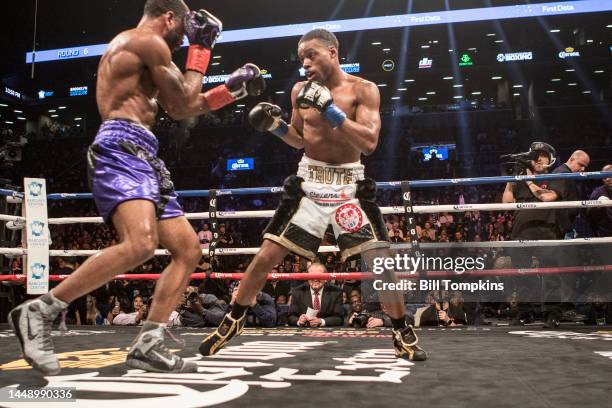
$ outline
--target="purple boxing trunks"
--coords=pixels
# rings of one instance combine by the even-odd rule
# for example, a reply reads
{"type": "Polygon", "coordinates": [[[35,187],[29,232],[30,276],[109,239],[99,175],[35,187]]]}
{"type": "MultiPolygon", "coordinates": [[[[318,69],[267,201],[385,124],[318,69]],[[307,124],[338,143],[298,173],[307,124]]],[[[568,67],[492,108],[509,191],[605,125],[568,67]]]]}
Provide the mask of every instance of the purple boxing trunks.
{"type": "Polygon", "coordinates": [[[113,213],[119,204],[128,200],[141,199],[148,200],[154,203],[156,207],[156,214],[158,219],[166,219],[184,215],[182,208],[178,202],[170,174],[163,161],[156,156],[158,148],[158,142],[155,136],[143,126],[134,122],[123,119],[106,120],[101,126],[94,141],[89,148],[87,156],[88,164],[88,180],[99,212],[106,222],[110,222],[113,213]]]}

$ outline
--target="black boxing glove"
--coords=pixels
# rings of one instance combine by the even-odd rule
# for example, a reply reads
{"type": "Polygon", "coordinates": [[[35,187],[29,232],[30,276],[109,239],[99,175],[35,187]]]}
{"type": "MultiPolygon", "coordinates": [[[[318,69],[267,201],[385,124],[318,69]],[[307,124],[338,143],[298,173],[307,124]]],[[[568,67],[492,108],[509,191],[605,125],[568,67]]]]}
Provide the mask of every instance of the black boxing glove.
{"type": "Polygon", "coordinates": [[[314,81],[308,81],[297,95],[297,102],[300,108],[304,108],[304,109],[312,107],[318,110],[327,122],[335,129],[342,125],[346,118],[346,114],[333,103],[333,99],[330,90],[318,82],[314,81]]]}
{"type": "Polygon", "coordinates": [[[206,10],[200,9],[201,10],[188,12],[184,19],[184,24],[186,35],[190,43],[186,65],[186,70],[191,70],[205,74],[210,61],[211,51],[222,31],[222,24],[220,20],[206,10]]]}
{"type": "Polygon", "coordinates": [[[211,110],[217,110],[223,107],[247,96],[258,96],[262,94],[265,89],[265,81],[261,75],[260,69],[255,65],[251,63],[247,63],[242,67],[233,72],[227,79],[225,84],[216,87],[206,92],[205,95],[208,105],[211,110]]]}
{"type": "Polygon", "coordinates": [[[282,111],[279,106],[264,102],[261,102],[254,107],[249,113],[248,118],[250,124],[257,130],[261,132],[270,132],[280,138],[286,135],[289,129],[287,123],[282,118],[282,111]]]}

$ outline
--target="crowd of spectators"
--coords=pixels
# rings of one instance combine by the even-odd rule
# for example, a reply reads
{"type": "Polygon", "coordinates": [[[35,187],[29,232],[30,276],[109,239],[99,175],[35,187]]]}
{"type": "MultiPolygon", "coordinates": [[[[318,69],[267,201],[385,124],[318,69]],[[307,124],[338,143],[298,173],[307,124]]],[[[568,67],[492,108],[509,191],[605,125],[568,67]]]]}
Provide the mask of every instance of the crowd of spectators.
{"type": "MultiPolygon", "coordinates": [[[[227,188],[250,186],[279,186],[285,176],[293,172],[301,154],[269,135],[257,133],[243,123],[244,117],[235,111],[224,116],[210,115],[203,118],[192,131],[174,122],[161,120],[155,129],[160,141],[160,155],[168,164],[178,189],[227,188]],[[226,172],[225,160],[233,157],[256,157],[257,169],[252,172],[226,172]]],[[[399,138],[385,137],[385,132],[394,127],[393,117],[384,118],[381,142],[377,153],[364,159],[369,176],[381,181],[399,178],[454,178],[468,175],[464,171],[471,166],[478,171],[475,175],[495,175],[498,155],[514,151],[525,135],[501,112],[495,112],[470,132],[468,144],[457,143],[464,132],[436,116],[415,118],[409,115],[399,118],[399,138]],[[426,143],[440,143],[448,141],[459,144],[447,161],[425,161],[411,146],[426,143]],[[398,172],[388,171],[397,166],[398,172]]],[[[315,316],[315,320],[303,318],[294,294],[300,292],[302,300],[312,294],[304,284],[285,281],[270,281],[258,296],[249,313],[249,324],[268,327],[279,324],[312,325],[362,325],[368,327],[389,325],[382,306],[360,293],[360,282],[338,281],[338,292],[331,286],[324,286],[320,301],[326,302],[331,293],[337,293],[341,307],[332,307],[339,319],[315,316]]],[[[78,137],[82,129],[49,127],[41,138],[32,141],[23,149],[23,160],[14,166],[12,175],[47,178],[47,192],[87,192],[85,152],[90,140],[78,137]]],[[[68,312],[67,320],[79,324],[137,324],[145,319],[154,289],[154,280],[114,281],[74,303],[68,312]]],[[[421,243],[500,241],[509,240],[513,229],[513,213],[508,211],[468,212],[423,214],[416,217],[416,236],[421,243]]],[[[479,316],[487,315],[515,319],[525,315],[511,298],[484,311],[465,303],[458,293],[433,294],[419,303],[407,303],[408,315],[424,324],[456,325],[477,322],[479,316]]],[[[236,287],[230,280],[192,281],[168,324],[192,326],[215,326],[231,306],[236,287]]],[[[68,224],[51,227],[51,249],[70,250],[102,249],[118,242],[117,234],[111,226],[104,224],[68,224]]],[[[503,187],[482,186],[415,190],[412,197],[415,205],[490,203],[501,202],[503,187]]],[[[547,127],[547,136],[560,149],[574,147],[577,132],[582,132],[593,147],[612,145],[611,133],[595,119],[578,128],[560,117],[557,125],[547,127]]],[[[259,219],[231,219],[219,224],[218,247],[258,247],[261,243],[261,232],[268,221],[259,219]]],[[[255,195],[251,196],[221,196],[218,202],[219,210],[232,211],[274,209],[278,200],[277,195],[255,195]]],[[[49,201],[49,217],[98,216],[91,200],[49,201]]],[[[253,256],[203,257],[197,271],[244,272],[253,256]]],[[[414,236],[409,233],[406,215],[384,216],[391,240],[395,244],[410,243],[414,236]]],[[[338,253],[329,253],[319,260],[327,272],[352,272],[362,270],[360,261],[342,262],[338,253]]],[[[297,257],[289,256],[271,272],[285,273],[307,272],[309,264],[297,257]]],[[[169,262],[169,257],[157,257],[129,273],[160,273],[169,262]]],[[[205,251],[213,238],[209,223],[201,221],[191,221],[205,251]]],[[[381,206],[402,205],[399,190],[380,190],[377,200],[381,206]]],[[[67,274],[83,260],[55,258],[51,274],[67,274]]],[[[204,212],[208,210],[208,199],[180,199],[185,212],[204,212]]],[[[507,254],[500,248],[487,252],[487,267],[502,267],[507,254]]],[[[593,236],[592,226],[582,213],[574,222],[579,237],[593,236]]],[[[599,181],[578,183],[578,199],[588,199],[599,181]]],[[[597,297],[590,303],[595,316],[608,305],[597,297]]],[[[14,274],[22,271],[21,258],[14,258],[9,267],[14,274]]],[[[323,244],[334,244],[333,234],[328,234],[323,244]]]]}

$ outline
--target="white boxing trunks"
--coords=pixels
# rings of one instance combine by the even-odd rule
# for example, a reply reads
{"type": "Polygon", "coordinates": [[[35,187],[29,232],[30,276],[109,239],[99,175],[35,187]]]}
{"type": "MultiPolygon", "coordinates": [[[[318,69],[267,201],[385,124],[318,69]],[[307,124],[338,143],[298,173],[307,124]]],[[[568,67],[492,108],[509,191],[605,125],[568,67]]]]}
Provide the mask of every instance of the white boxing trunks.
{"type": "Polygon", "coordinates": [[[288,177],[285,182],[283,198],[274,216],[264,232],[264,238],[276,242],[297,254],[313,260],[317,257],[318,248],[330,223],[332,226],[343,260],[356,255],[368,249],[389,246],[387,230],[376,202],[376,185],[374,180],[364,178],[364,167],[360,162],[332,165],[305,157],[299,163],[297,175],[288,177]]]}

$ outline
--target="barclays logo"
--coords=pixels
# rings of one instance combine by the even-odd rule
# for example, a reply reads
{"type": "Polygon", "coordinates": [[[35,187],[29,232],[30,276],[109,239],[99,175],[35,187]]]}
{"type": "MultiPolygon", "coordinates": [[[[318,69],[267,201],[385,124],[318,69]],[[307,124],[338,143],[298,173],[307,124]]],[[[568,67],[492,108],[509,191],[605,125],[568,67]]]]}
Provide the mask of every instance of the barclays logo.
{"type": "Polygon", "coordinates": [[[38,237],[42,236],[44,232],[45,223],[38,221],[33,221],[30,225],[30,230],[33,236],[38,237]]]}
{"type": "Polygon", "coordinates": [[[31,197],[36,197],[40,196],[42,189],[42,183],[34,182],[34,181],[29,183],[28,188],[29,186],[29,193],[31,197]]]}
{"type": "Polygon", "coordinates": [[[30,266],[30,268],[33,279],[42,279],[43,276],[46,269],[46,265],[41,263],[35,263],[30,266]]]}

